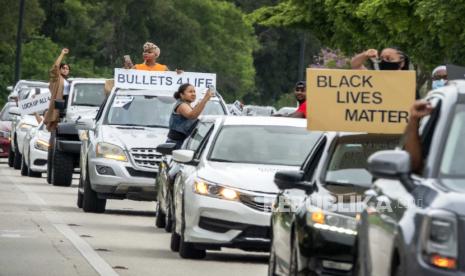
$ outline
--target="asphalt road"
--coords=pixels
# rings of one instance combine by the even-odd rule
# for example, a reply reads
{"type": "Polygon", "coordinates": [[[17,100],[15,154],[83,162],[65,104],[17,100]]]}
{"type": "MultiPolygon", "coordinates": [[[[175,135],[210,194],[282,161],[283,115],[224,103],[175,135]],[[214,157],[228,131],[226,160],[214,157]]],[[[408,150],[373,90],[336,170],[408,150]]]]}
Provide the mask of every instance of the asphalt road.
{"type": "Polygon", "coordinates": [[[169,250],[170,235],[154,227],[154,202],[144,202],[111,200],[107,202],[107,211],[103,214],[89,214],[76,207],[77,174],[71,187],[55,187],[47,184],[45,178],[32,178],[21,176],[19,171],[8,167],[5,159],[0,159],[0,276],[27,275],[133,275],[222,275],[266,275],[268,254],[253,253],[230,249],[219,251],[209,251],[205,260],[185,260],[169,250]]]}

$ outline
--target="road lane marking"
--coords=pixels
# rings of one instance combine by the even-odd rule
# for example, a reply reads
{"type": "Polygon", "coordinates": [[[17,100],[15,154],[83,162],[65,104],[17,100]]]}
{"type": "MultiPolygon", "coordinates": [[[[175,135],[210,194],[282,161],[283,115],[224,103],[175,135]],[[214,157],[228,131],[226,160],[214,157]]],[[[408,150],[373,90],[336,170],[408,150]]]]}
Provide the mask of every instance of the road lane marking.
{"type": "Polygon", "coordinates": [[[32,191],[25,185],[15,183],[9,175],[5,177],[26,195],[33,204],[41,207],[41,211],[49,222],[64,236],[65,236],[89,263],[100,275],[111,276],[119,276],[108,263],[94,251],[92,247],[83,239],[77,234],[65,223],[63,221],[57,212],[49,208],[47,203],[38,195],[32,191]]]}

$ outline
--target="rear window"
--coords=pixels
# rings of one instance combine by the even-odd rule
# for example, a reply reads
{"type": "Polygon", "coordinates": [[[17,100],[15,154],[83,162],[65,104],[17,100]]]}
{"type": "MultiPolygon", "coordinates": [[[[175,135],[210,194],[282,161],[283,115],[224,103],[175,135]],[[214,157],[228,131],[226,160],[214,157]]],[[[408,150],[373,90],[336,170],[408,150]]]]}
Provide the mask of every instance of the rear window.
{"type": "Polygon", "coordinates": [[[80,84],[75,84],[73,90],[74,90],[73,95],[72,105],[85,106],[90,106],[99,107],[105,98],[104,88],[104,84],[100,83],[82,83],[80,84]]]}

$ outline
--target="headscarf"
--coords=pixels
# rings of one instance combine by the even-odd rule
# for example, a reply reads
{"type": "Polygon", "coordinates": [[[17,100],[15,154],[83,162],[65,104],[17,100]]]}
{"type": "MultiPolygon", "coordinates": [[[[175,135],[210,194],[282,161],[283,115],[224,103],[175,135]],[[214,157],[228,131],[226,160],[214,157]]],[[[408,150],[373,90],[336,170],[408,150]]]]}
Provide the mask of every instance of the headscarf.
{"type": "Polygon", "coordinates": [[[437,72],[442,70],[447,71],[447,67],[444,65],[439,65],[441,66],[437,66],[432,72],[432,77],[434,77],[434,76],[437,72]]]}
{"type": "Polygon", "coordinates": [[[155,57],[157,58],[159,57],[161,52],[159,47],[153,43],[151,42],[146,42],[143,46],[143,48],[144,52],[148,50],[153,49],[155,50],[155,57]]]}

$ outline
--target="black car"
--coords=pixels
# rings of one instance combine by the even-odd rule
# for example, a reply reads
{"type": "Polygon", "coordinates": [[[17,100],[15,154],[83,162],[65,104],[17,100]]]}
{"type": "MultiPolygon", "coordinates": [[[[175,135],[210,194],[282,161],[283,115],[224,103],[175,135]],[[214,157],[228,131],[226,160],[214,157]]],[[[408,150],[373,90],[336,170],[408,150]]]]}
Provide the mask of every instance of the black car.
{"type": "Polygon", "coordinates": [[[462,139],[465,135],[465,81],[457,81],[430,93],[426,99],[432,103],[434,108],[431,114],[420,121],[420,133],[424,168],[420,173],[412,172],[409,152],[399,150],[379,152],[369,158],[369,169],[377,179],[366,193],[369,198],[366,208],[361,216],[359,233],[366,238],[359,240],[359,262],[362,275],[465,275],[465,144],[462,139]]]}
{"type": "MultiPolygon", "coordinates": [[[[171,159],[171,153],[174,149],[174,144],[167,143],[158,146],[157,151],[163,154],[163,160],[159,165],[159,173],[156,179],[157,187],[157,214],[155,224],[157,228],[165,228],[166,232],[171,232],[173,208],[172,202],[173,198],[173,191],[172,191],[178,168],[179,164],[171,159]]],[[[212,128],[217,116],[203,116],[197,124],[191,134],[186,140],[181,148],[196,151],[204,137],[205,137],[212,128]]]]}
{"type": "Polygon", "coordinates": [[[274,204],[271,224],[272,228],[272,242],[269,266],[269,275],[352,275],[354,271],[354,258],[356,254],[357,224],[357,215],[361,210],[363,192],[372,184],[372,175],[366,170],[368,156],[379,150],[394,148],[399,142],[399,135],[382,135],[328,132],[322,137],[315,148],[309,155],[299,171],[295,172],[287,171],[277,172],[275,176],[275,182],[281,190],[274,204]]]}

